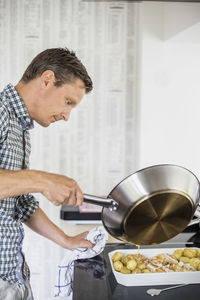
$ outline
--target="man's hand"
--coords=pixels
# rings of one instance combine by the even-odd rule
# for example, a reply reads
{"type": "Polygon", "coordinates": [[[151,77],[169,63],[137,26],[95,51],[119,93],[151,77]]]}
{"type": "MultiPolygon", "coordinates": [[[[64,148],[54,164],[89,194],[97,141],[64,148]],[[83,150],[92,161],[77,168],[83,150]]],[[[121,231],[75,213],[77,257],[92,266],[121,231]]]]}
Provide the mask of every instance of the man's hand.
{"type": "Polygon", "coordinates": [[[67,244],[63,243],[62,247],[68,249],[83,248],[91,248],[95,245],[85,239],[88,233],[88,231],[87,231],[72,237],[68,236],[66,236],[66,243],[67,244]]]}
{"type": "Polygon", "coordinates": [[[82,204],[83,200],[83,194],[81,190],[76,181],[66,176],[55,174],[37,170],[16,170],[16,171],[0,169],[0,199],[3,199],[9,197],[17,196],[30,193],[41,193],[47,198],[55,205],[60,205],[65,204],[74,206],[78,206],[82,204]]]}
{"type": "Polygon", "coordinates": [[[74,206],[78,206],[82,204],[83,200],[83,194],[81,190],[76,181],[68,177],[61,175],[43,172],[42,176],[44,179],[44,189],[41,191],[43,195],[55,205],[60,205],[65,204],[74,206]]]}

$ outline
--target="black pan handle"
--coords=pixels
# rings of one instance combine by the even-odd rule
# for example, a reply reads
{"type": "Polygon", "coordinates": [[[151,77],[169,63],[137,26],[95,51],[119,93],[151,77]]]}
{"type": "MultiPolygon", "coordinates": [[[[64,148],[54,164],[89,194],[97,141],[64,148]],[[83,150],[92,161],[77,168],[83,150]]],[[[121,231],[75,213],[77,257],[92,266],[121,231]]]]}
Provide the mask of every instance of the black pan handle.
{"type": "Polygon", "coordinates": [[[100,206],[108,208],[112,211],[116,211],[118,207],[118,203],[114,201],[111,197],[107,198],[104,198],[92,195],[86,194],[84,194],[84,202],[100,206]]]}

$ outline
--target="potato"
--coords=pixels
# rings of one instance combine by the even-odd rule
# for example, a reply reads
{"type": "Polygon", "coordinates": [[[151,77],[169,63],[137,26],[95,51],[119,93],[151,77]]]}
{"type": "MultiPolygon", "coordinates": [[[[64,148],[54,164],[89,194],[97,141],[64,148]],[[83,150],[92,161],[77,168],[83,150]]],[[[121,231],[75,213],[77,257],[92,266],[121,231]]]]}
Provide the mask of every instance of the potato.
{"type": "Polygon", "coordinates": [[[197,271],[200,271],[200,263],[197,267],[197,271]]]}
{"type": "Polygon", "coordinates": [[[132,272],[130,270],[125,267],[124,266],[121,270],[121,273],[126,274],[130,274],[132,272]]]}
{"type": "Polygon", "coordinates": [[[150,273],[152,272],[148,269],[146,268],[142,270],[142,273],[150,273]]]}
{"type": "Polygon", "coordinates": [[[181,262],[185,263],[189,263],[190,259],[189,257],[182,256],[180,259],[181,262]]]}
{"type": "Polygon", "coordinates": [[[191,266],[195,268],[196,269],[197,269],[199,264],[200,264],[200,259],[198,258],[191,258],[189,262],[191,266]]]}
{"type": "Polygon", "coordinates": [[[136,260],[134,259],[132,259],[128,261],[127,264],[127,268],[132,271],[133,270],[136,268],[137,264],[136,260]]]}
{"type": "Polygon", "coordinates": [[[142,273],[142,270],[138,268],[134,268],[136,269],[132,270],[132,274],[135,274],[142,273]]]}
{"type": "Polygon", "coordinates": [[[112,260],[113,262],[117,261],[121,261],[123,257],[122,253],[120,252],[115,252],[113,256],[112,255],[112,260]]]}
{"type": "Polygon", "coordinates": [[[174,251],[172,255],[175,259],[180,260],[180,258],[183,254],[183,250],[179,249],[178,249],[174,251]]]}
{"type": "Polygon", "coordinates": [[[135,260],[141,262],[145,261],[144,260],[144,256],[138,253],[139,254],[134,254],[132,255],[135,260]]]}
{"type": "Polygon", "coordinates": [[[199,249],[195,250],[197,251],[197,257],[199,257],[200,259],[200,250],[199,249]]]}
{"type": "Polygon", "coordinates": [[[183,256],[190,258],[193,258],[197,256],[197,251],[194,249],[189,248],[185,248],[183,252],[183,256]]]}
{"type": "Polygon", "coordinates": [[[121,271],[123,267],[123,265],[121,261],[115,261],[113,264],[114,269],[119,272],[121,272],[121,271]]]}
{"type": "Polygon", "coordinates": [[[139,263],[137,267],[141,270],[145,269],[146,267],[145,263],[140,263],[140,265],[139,263]]]}
{"type": "Polygon", "coordinates": [[[122,261],[125,266],[126,266],[128,261],[133,259],[134,258],[133,255],[130,254],[126,255],[123,259],[123,261],[122,261]]]}

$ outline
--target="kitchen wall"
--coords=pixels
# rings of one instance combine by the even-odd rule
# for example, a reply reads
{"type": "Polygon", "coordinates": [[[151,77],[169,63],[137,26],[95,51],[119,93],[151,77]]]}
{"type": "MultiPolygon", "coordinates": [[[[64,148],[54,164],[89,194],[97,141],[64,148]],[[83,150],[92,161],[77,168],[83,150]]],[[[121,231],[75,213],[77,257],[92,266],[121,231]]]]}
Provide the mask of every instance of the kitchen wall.
{"type": "Polygon", "coordinates": [[[172,163],[181,165],[186,167],[193,171],[199,178],[200,174],[200,142],[199,138],[200,122],[199,112],[200,110],[200,83],[199,85],[200,71],[200,4],[190,3],[168,3],[162,4],[150,2],[143,4],[140,17],[141,25],[142,50],[141,59],[140,88],[139,147],[139,160],[138,167],[141,168],[150,165],[162,163],[172,163]]]}

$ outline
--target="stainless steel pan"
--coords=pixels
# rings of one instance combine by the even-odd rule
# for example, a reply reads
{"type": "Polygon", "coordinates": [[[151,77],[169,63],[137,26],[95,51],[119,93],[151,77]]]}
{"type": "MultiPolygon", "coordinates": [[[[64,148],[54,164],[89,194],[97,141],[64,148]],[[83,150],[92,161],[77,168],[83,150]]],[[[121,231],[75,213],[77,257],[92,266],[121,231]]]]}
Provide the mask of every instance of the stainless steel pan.
{"type": "MultiPolygon", "coordinates": [[[[184,230],[188,225],[192,224],[190,222],[194,215],[200,216],[197,207],[199,205],[200,193],[200,184],[198,179],[192,172],[185,168],[179,166],[166,164],[152,166],[138,171],[132,174],[119,183],[110,193],[106,199],[100,197],[84,194],[84,201],[90,203],[103,206],[102,213],[102,221],[105,228],[113,237],[121,240],[140,245],[145,245],[158,244],[168,240],[184,230]]],[[[193,222],[197,223],[199,220],[193,222]]]]}

